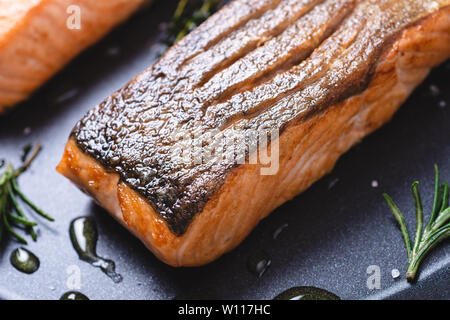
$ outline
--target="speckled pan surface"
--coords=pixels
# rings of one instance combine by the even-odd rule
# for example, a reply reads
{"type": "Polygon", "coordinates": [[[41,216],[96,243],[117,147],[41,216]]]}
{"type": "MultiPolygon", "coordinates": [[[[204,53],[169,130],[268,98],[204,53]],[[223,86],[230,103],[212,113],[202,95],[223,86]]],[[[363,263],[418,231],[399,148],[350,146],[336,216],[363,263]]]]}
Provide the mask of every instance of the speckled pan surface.
{"type": "Polygon", "coordinates": [[[0,157],[19,163],[22,147],[31,142],[42,141],[44,149],[30,170],[19,181],[23,189],[38,205],[58,219],[52,225],[42,221],[39,241],[28,246],[41,260],[41,268],[32,275],[21,274],[10,265],[9,255],[19,244],[11,240],[0,247],[0,297],[8,298],[57,299],[70,288],[66,284],[75,265],[81,270],[81,291],[92,299],[170,299],[176,296],[233,299],[271,299],[284,290],[294,286],[308,285],[327,289],[345,299],[388,298],[450,299],[450,243],[446,242],[434,251],[423,265],[419,280],[415,285],[408,285],[404,278],[406,255],[397,227],[381,196],[382,192],[388,192],[405,212],[409,226],[413,226],[413,203],[408,188],[414,179],[420,180],[425,209],[430,209],[433,185],[433,163],[439,163],[443,178],[450,179],[450,134],[448,127],[450,120],[450,62],[438,67],[422,86],[415,92],[390,123],[369,137],[341,158],[333,172],[314,185],[306,192],[284,205],[262,222],[238,248],[210,265],[198,268],[175,269],[160,262],[133,236],[54,170],[61,156],[64,145],[73,126],[84,113],[153,62],[157,55],[154,44],[159,32],[158,24],[169,19],[174,6],[163,2],[139,14],[100,43],[78,58],[29,101],[0,119],[0,157]],[[125,279],[116,285],[99,270],[80,260],[71,245],[68,232],[70,220],[83,215],[93,216],[99,229],[98,254],[116,261],[117,270],[125,279]],[[271,257],[271,266],[262,277],[258,278],[248,271],[246,266],[248,258],[263,250],[271,257]],[[365,272],[370,265],[378,265],[381,271],[381,289],[369,290],[365,284],[369,275],[365,272]],[[394,280],[390,274],[395,267],[401,271],[401,279],[394,280]],[[274,240],[274,231],[286,225],[278,236],[274,240]]]}

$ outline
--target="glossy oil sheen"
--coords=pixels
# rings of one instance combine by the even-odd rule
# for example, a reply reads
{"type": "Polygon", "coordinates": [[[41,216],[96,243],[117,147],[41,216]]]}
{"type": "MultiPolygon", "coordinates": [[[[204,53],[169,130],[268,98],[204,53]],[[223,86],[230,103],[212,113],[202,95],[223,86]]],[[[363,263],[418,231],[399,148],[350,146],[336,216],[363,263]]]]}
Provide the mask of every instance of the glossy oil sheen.
{"type": "Polygon", "coordinates": [[[236,134],[237,148],[244,148],[249,135],[266,129],[283,131],[304,119],[318,114],[328,107],[365,89],[381,56],[402,30],[441,7],[449,4],[449,0],[387,0],[373,1],[331,0],[325,1],[303,0],[286,0],[282,1],[256,1],[251,14],[237,5],[225,8],[170,50],[154,65],[93,109],[75,126],[72,135],[81,150],[99,161],[110,171],[119,173],[122,180],[144,197],[160,216],[165,219],[172,232],[182,236],[195,215],[201,212],[207,202],[222,186],[230,170],[237,166],[231,151],[222,158],[199,164],[179,162],[173,159],[173,150],[183,150],[183,145],[178,138],[185,137],[193,145],[197,140],[195,132],[206,134],[236,134]],[[308,38],[312,30],[323,30],[308,38]]]}
{"type": "Polygon", "coordinates": [[[97,256],[96,248],[98,239],[98,231],[94,220],[90,217],[80,217],[75,219],[71,222],[69,232],[71,241],[74,248],[78,254],[79,258],[84,261],[89,263],[93,266],[99,268],[116,283],[122,282],[122,276],[115,272],[115,265],[114,261],[97,256]]]}

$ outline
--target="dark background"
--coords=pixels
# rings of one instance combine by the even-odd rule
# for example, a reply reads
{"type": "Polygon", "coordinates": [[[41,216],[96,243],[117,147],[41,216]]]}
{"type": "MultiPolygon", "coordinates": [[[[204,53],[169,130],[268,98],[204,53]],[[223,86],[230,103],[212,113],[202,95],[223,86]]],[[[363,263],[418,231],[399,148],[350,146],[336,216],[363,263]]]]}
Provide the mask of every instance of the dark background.
{"type": "Polygon", "coordinates": [[[433,187],[433,163],[439,164],[443,178],[450,179],[450,108],[449,61],[434,71],[424,84],[420,86],[396,115],[393,120],[342,157],[333,172],[315,184],[307,191],[281,207],[264,220],[238,248],[211,264],[200,268],[172,268],[160,262],[136,239],[106,213],[55,171],[71,128],[84,113],[152,63],[160,51],[155,44],[161,32],[160,23],[170,19],[175,3],[161,2],[152,8],[139,13],[98,44],[81,55],[28,101],[0,118],[0,157],[19,165],[23,145],[40,141],[44,148],[30,170],[19,179],[20,186],[31,199],[57,219],[55,223],[41,222],[39,241],[28,246],[41,260],[41,268],[33,275],[25,275],[14,269],[9,262],[9,255],[19,244],[11,239],[0,246],[0,297],[7,298],[58,299],[67,290],[67,268],[71,265],[80,266],[82,278],[82,292],[92,299],[171,299],[177,296],[234,299],[271,299],[282,291],[294,286],[316,286],[333,292],[345,299],[376,298],[450,298],[450,241],[438,247],[423,264],[418,282],[414,286],[405,282],[406,255],[398,228],[380,194],[387,191],[405,213],[411,231],[414,224],[413,201],[409,191],[410,185],[415,179],[419,179],[426,213],[430,211],[433,187]],[[70,220],[81,215],[90,215],[96,220],[100,233],[97,253],[116,262],[117,270],[125,279],[119,284],[115,284],[99,270],[79,260],[71,245],[68,233],[70,220]],[[258,278],[247,270],[247,258],[263,250],[271,257],[271,266],[262,277],[258,278]],[[368,265],[381,266],[381,290],[369,290],[366,286],[368,265]],[[288,225],[275,241],[273,232],[284,224],[288,225]],[[401,277],[395,281],[391,275],[392,268],[400,269],[401,277]],[[377,188],[371,187],[374,179],[380,184],[377,188]]]}

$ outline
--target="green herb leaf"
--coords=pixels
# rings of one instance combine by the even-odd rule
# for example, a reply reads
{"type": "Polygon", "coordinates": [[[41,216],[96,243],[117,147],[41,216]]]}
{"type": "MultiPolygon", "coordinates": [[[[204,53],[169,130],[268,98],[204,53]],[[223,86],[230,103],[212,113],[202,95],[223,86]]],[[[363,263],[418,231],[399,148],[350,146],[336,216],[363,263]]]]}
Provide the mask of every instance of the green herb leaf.
{"type": "Polygon", "coordinates": [[[198,1],[180,0],[169,26],[168,35],[165,41],[168,46],[175,44],[204,21],[215,12],[223,1],[219,0],[206,0],[198,1]]]}
{"type": "Polygon", "coordinates": [[[14,230],[14,227],[22,227],[31,237],[35,242],[37,238],[34,228],[38,224],[30,220],[26,217],[24,212],[21,207],[17,198],[19,198],[39,215],[50,221],[55,221],[52,217],[45,213],[26,197],[19,188],[17,183],[17,179],[22,173],[26,171],[38,154],[41,149],[40,143],[31,151],[31,155],[26,159],[24,159],[24,163],[19,169],[15,170],[11,164],[7,165],[4,171],[0,176],[0,243],[4,237],[5,230],[6,231],[20,242],[27,245],[27,241],[14,230]]]}
{"type": "Polygon", "coordinates": [[[413,250],[411,247],[411,240],[402,214],[391,198],[387,194],[383,194],[386,201],[400,227],[408,256],[408,263],[406,277],[409,282],[413,281],[416,277],[420,264],[427,255],[437,244],[450,237],[450,218],[449,195],[449,186],[446,181],[440,186],[439,177],[439,170],[437,165],[435,165],[435,191],[432,211],[428,223],[423,231],[423,212],[422,203],[417,181],[412,184],[411,190],[415,201],[416,215],[416,230],[413,250]]]}

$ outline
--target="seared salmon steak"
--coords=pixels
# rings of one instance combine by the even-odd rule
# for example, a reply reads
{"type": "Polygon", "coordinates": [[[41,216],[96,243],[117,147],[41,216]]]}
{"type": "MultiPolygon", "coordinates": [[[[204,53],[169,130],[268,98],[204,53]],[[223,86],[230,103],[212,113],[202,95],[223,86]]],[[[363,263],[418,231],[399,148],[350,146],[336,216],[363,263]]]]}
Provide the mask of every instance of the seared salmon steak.
{"type": "Polygon", "coordinates": [[[0,113],[9,107],[24,100],[80,52],[98,40],[116,25],[131,15],[146,0],[0,0],[0,113]]]}
{"type": "Polygon", "coordinates": [[[450,0],[235,0],[224,7],[165,53],[158,61],[91,110],[74,127],[57,170],[90,195],[142,241],[161,260],[172,266],[199,266],[210,262],[237,246],[263,218],[280,205],[294,197],[331,170],[341,154],[390,119],[416,86],[424,80],[432,68],[450,57],[450,0]]]}

